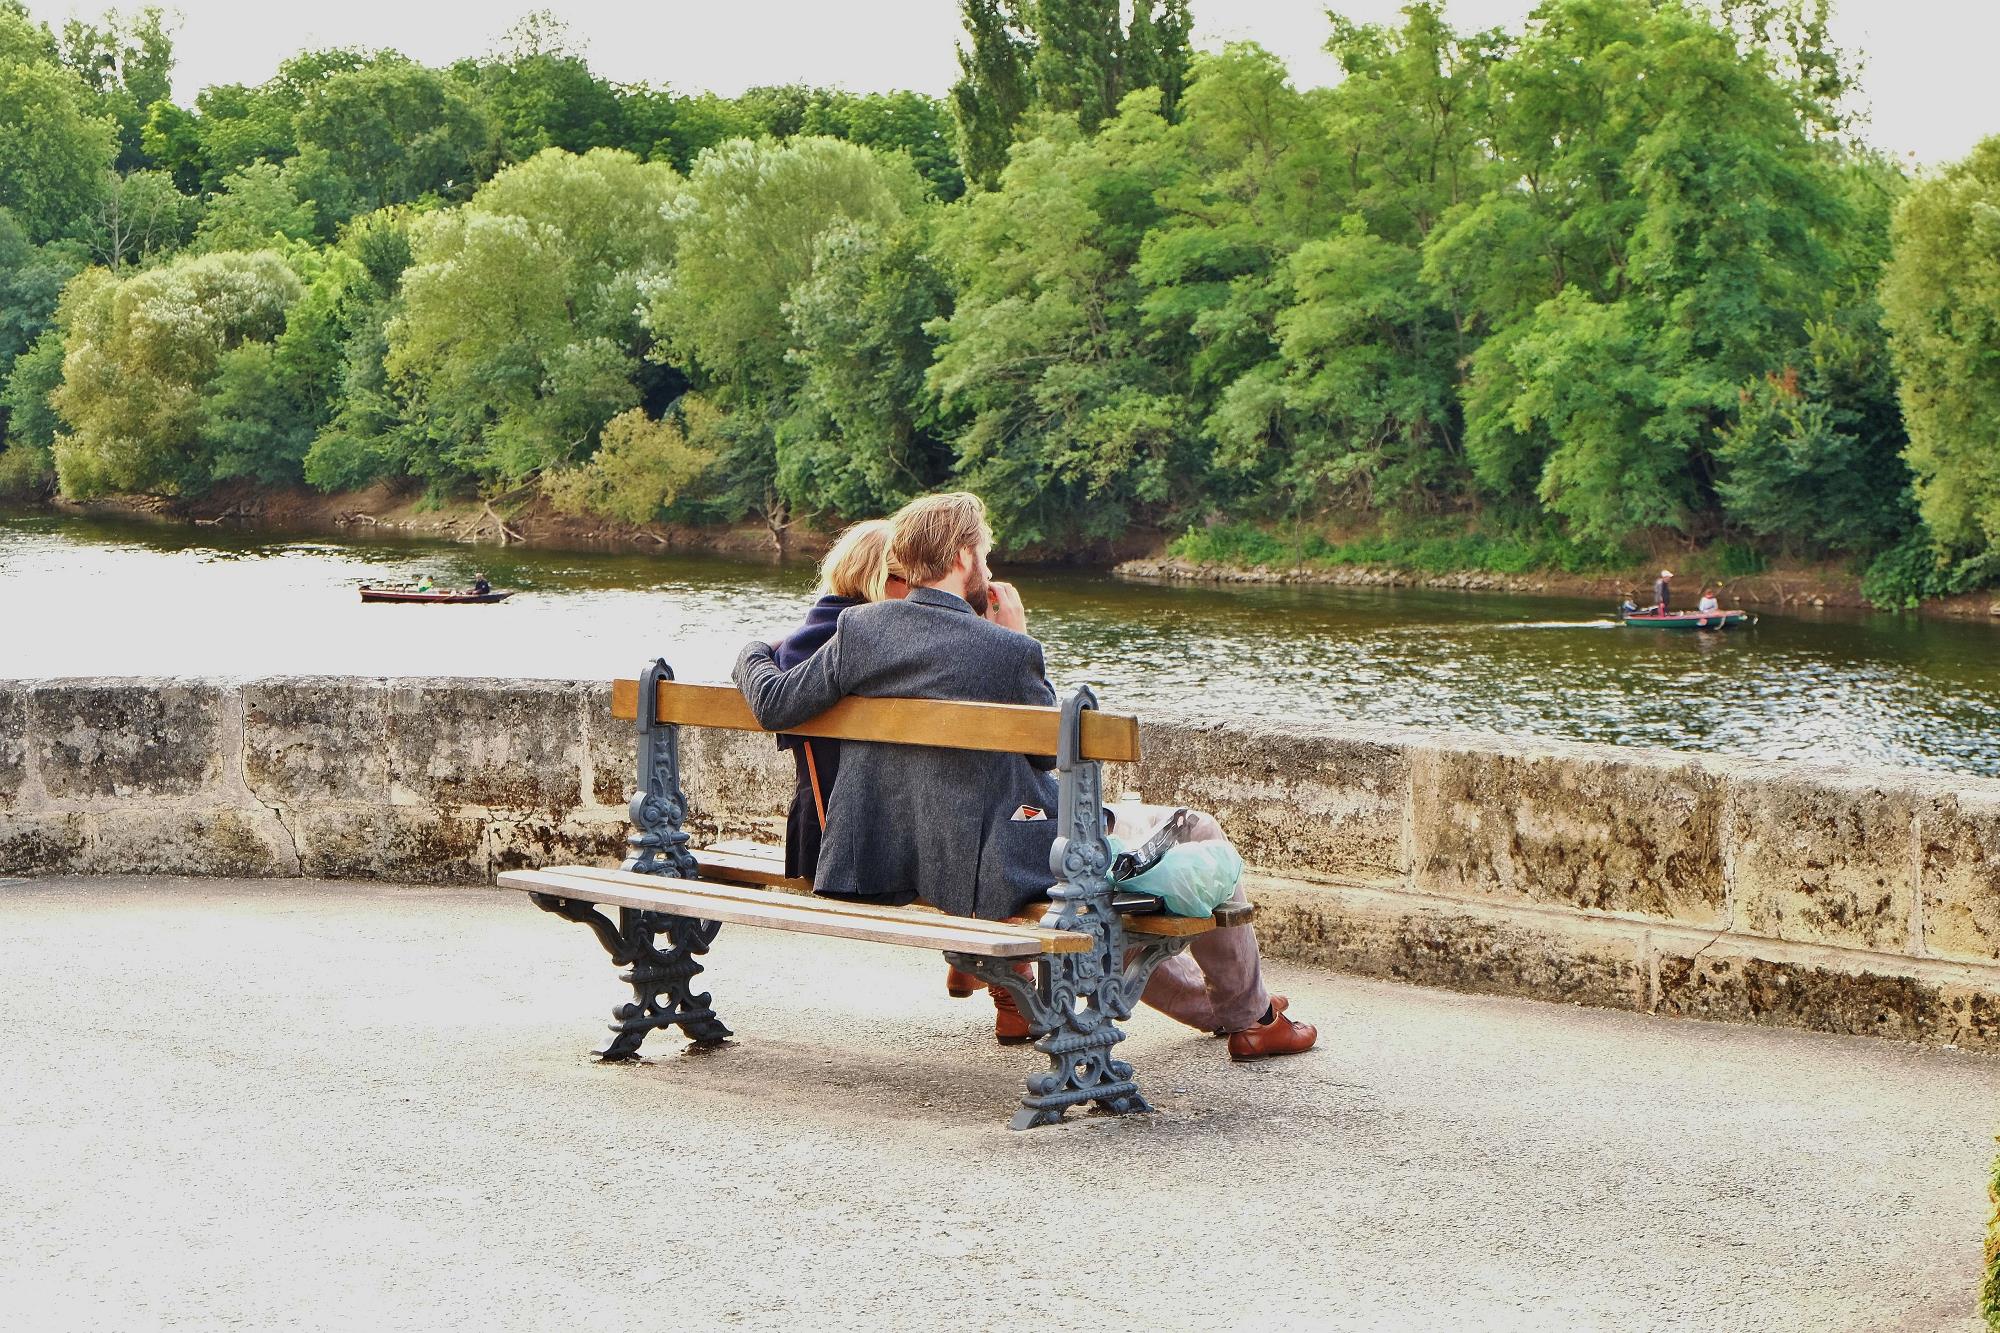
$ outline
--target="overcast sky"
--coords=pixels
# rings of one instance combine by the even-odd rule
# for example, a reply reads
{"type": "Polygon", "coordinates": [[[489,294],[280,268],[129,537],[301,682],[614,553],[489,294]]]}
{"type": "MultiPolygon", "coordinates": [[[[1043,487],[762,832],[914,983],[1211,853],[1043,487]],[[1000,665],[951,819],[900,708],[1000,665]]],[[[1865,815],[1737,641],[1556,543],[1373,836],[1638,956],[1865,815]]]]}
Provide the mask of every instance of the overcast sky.
{"type": "MultiPolygon", "coordinates": [[[[571,26],[597,72],[616,81],[665,83],[680,91],[707,89],[731,95],[750,85],[802,81],[864,91],[910,88],[941,95],[956,75],[953,46],[960,34],[955,0],[546,0],[571,26]]],[[[1960,157],[1981,137],[2000,132],[2000,105],[1992,63],[2000,44],[2000,0],[1836,0],[1837,37],[1848,50],[1862,53],[1872,139],[1882,147],[1934,164],[1960,157]]],[[[431,65],[490,50],[519,13],[537,7],[535,0],[513,5],[444,0],[341,0],[336,4],[282,5],[263,0],[162,0],[184,17],[177,39],[177,97],[185,103],[211,82],[262,82],[285,56],[309,46],[389,46],[431,65]]],[[[1337,71],[1320,47],[1326,35],[1325,4],[1316,0],[1194,0],[1197,45],[1213,46],[1230,39],[1254,39],[1282,56],[1301,85],[1331,82],[1337,71]]],[[[1449,15],[1461,29],[1501,25],[1517,30],[1532,0],[1452,0],[1449,15]]],[[[1393,21],[1402,0],[1333,0],[1333,7],[1359,20],[1393,21]]],[[[54,23],[75,12],[97,14],[105,5],[29,0],[29,10],[54,23]]]]}

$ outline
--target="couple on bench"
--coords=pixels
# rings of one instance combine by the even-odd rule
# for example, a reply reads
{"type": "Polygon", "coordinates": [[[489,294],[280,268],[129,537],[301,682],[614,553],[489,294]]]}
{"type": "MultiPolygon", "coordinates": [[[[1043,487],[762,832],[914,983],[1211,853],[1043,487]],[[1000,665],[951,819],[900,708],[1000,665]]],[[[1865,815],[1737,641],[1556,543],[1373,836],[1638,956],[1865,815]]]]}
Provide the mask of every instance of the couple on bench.
{"type": "MultiPolygon", "coordinates": [[[[950,492],[913,500],[891,519],[860,524],[845,532],[823,563],[821,596],[797,631],[776,643],[752,642],[739,655],[733,676],[761,725],[774,732],[802,724],[849,695],[1049,706],[1056,702],[1039,642],[1028,635],[1022,599],[1009,584],[991,582],[987,562],[992,540],[980,498],[950,492]]],[[[814,880],[816,894],[902,906],[919,896],[947,913],[997,920],[1013,917],[1048,893],[1058,791],[1044,758],[927,747],[783,737],[779,743],[794,752],[801,776],[788,821],[787,873],[814,880]]],[[[1302,1052],[1316,1041],[1316,1028],[1288,1017],[1285,998],[1264,989],[1254,928],[1246,925],[1207,931],[1154,972],[1142,999],[1188,1026],[1227,1036],[1230,1057],[1240,1061],[1302,1052]]],[[[992,986],[996,1036],[1002,1043],[1026,1042],[1032,1033],[1005,990],[992,986]]],[[[1120,810],[1144,826],[1115,832],[1136,839],[1171,814],[1165,809],[1120,810]]],[[[1225,836],[1211,816],[1194,815],[1192,838],[1217,840],[1225,836]]],[[[947,986],[953,995],[971,995],[977,981],[953,970],[947,986]]]]}

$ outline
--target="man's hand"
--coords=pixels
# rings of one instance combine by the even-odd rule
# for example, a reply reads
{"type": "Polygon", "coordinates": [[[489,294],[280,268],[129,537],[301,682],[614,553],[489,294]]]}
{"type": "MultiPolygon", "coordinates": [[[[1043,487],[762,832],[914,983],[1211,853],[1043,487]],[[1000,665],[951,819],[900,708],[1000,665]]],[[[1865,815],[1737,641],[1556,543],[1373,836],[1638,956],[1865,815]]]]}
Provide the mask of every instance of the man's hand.
{"type": "Polygon", "coordinates": [[[1018,590],[1010,583],[995,581],[990,584],[987,618],[996,624],[1023,634],[1027,633],[1025,610],[1018,590]]]}

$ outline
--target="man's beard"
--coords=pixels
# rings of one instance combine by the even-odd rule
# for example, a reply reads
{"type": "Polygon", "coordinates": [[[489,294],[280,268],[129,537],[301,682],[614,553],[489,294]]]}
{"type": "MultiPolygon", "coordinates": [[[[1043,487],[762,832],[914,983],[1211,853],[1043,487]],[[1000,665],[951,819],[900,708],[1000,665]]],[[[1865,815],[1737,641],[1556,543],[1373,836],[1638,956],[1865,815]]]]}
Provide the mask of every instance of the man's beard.
{"type": "Polygon", "coordinates": [[[968,579],[965,599],[977,614],[983,617],[989,613],[990,593],[990,583],[983,573],[975,571],[968,579]]]}

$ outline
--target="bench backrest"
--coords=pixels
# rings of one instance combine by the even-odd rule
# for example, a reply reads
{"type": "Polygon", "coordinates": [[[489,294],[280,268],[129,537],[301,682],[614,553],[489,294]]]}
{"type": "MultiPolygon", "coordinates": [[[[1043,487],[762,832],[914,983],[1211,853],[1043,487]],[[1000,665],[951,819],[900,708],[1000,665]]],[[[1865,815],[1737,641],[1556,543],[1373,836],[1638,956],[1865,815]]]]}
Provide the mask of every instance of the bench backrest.
{"type": "MultiPolygon", "coordinates": [[[[920,699],[848,697],[807,723],[788,729],[788,734],[834,739],[922,745],[990,752],[1048,755],[1058,754],[1062,709],[1055,707],[953,702],[920,699]]],[[[659,680],[655,717],[659,723],[763,732],[742,695],[734,687],[659,680]]],[[[1140,757],[1137,718],[1090,709],[1081,715],[1081,761],[1135,762],[1140,757]]],[[[637,720],[641,682],[628,679],[613,681],[612,712],[618,719],[637,720]]]]}

